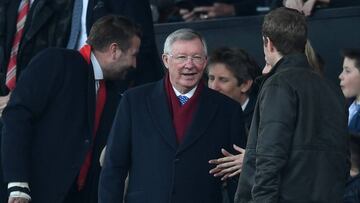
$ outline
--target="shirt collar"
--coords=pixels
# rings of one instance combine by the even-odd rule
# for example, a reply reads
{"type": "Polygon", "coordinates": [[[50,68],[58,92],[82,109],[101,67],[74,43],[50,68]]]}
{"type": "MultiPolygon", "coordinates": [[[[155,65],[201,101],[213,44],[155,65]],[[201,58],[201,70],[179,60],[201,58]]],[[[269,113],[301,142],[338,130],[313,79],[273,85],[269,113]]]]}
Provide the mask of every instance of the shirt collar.
{"type": "Polygon", "coordinates": [[[91,53],[91,62],[93,67],[94,75],[95,80],[100,80],[104,79],[103,74],[103,72],[98,61],[93,53],[91,53]]]}
{"type": "Polygon", "coordinates": [[[177,97],[180,95],[185,96],[189,98],[191,98],[194,94],[197,88],[197,86],[196,86],[191,90],[187,93],[185,94],[181,94],[178,90],[177,91],[173,85],[172,87],[177,97]]]}
{"type": "Polygon", "coordinates": [[[245,110],[249,102],[249,98],[247,98],[245,102],[241,105],[243,112],[245,110]]]}

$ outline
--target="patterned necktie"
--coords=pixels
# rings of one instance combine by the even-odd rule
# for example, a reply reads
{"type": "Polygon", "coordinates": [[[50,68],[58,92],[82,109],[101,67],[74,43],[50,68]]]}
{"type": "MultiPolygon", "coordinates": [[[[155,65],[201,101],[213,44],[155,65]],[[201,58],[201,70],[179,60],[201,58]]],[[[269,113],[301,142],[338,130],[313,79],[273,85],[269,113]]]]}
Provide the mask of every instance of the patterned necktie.
{"type": "Polygon", "coordinates": [[[20,42],[22,38],[26,19],[30,6],[30,0],[22,0],[19,7],[16,26],[16,31],[12,46],[10,58],[9,63],[7,69],[6,81],[6,85],[9,89],[10,91],[14,89],[16,85],[16,77],[17,57],[20,42]]]}
{"type": "Polygon", "coordinates": [[[187,96],[179,95],[178,98],[181,105],[181,106],[185,104],[189,99],[187,96]]]}

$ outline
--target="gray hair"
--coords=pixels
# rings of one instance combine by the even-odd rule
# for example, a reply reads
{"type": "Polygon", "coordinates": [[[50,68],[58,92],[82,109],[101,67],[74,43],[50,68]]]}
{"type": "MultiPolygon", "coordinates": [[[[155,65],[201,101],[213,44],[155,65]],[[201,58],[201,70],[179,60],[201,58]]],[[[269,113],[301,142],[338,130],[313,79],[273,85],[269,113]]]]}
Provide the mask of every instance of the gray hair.
{"type": "Polygon", "coordinates": [[[175,31],[169,35],[166,39],[164,46],[163,52],[164,54],[168,54],[172,51],[172,47],[173,43],[179,40],[189,41],[195,39],[200,39],[201,43],[202,41],[203,49],[206,56],[207,54],[207,47],[205,39],[203,38],[201,34],[191,29],[187,28],[183,28],[175,31]]]}

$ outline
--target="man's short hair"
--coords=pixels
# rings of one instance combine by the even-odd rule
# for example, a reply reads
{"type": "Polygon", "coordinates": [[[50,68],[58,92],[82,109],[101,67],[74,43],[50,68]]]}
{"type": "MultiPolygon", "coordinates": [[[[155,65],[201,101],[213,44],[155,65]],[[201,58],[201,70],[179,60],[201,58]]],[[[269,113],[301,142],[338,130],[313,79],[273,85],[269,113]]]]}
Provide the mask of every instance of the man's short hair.
{"type": "Polygon", "coordinates": [[[345,57],[351,59],[355,61],[355,67],[360,70],[360,49],[348,48],[347,49],[343,49],[342,52],[343,57],[345,57]]]}
{"type": "Polygon", "coordinates": [[[214,50],[209,59],[208,66],[208,70],[210,65],[218,63],[225,64],[226,68],[234,75],[237,81],[239,87],[244,81],[249,80],[253,80],[261,74],[260,68],[253,58],[249,55],[244,50],[237,48],[222,47],[224,48],[219,48],[214,50]]]}
{"type": "Polygon", "coordinates": [[[195,39],[199,39],[202,43],[203,44],[204,54],[207,55],[207,47],[205,39],[203,38],[201,34],[191,29],[185,28],[183,28],[175,31],[168,36],[165,41],[164,46],[163,52],[164,54],[168,54],[171,53],[173,43],[179,40],[188,41],[195,39]]]}
{"type": "Polygon", "coordinates": [[[116,15],[107,15],[97,20],[93,25],[88,36],[87,43],[92,46],[93,49],[100,51],[102,51],[108,46],[112,43],[116,43],[122,51],[127,51],[131,44],[131,40],[134,36],[141,37],[141,31],[139,26],[128,19],[124,17],[116,15]]]}
{"type": "Polygon", "coordinates": [[[279,53],[283,55],[287,55],[293,53],[304,53],[305,46],[307,39],[307,26],[305,16],[299,12],[297,10],[283,7],[275,9],[266,15],[262,27],[262,34],[264,38],[268,37],[272,42],[276,48],[279,53]]]}

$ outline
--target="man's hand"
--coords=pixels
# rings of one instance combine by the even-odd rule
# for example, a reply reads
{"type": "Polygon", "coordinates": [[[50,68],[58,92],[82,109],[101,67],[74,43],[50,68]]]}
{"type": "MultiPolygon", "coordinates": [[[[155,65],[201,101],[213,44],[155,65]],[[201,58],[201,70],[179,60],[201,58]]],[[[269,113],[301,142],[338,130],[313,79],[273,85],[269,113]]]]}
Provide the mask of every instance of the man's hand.
{"type": "Polygon", "coordinates": [[[221,151],[224,156],[225,157],[217,159],[209,160],[210,165],[211,164],[216,164],[216,167],[210,170],[209,173],[214,175],[216,177],[222,176],[221,180],[226,180],[226,179],[234,176],[240,174],[242,167],[243,160],[244,158],[245,150],[241,148],[236,145],[233,145],[233,148],[240,154],[234,155],[230,153],[224,149],[221,149],[221,151]]]}
{"type": "Polygon", "coordinates": [[[184,21],[187,22],[189,22],[194,21],[198,19],[198,17],[196,16],[194,11],[190,11],[187,9],[181,9],[180,8],[179,13],[184,21]]]}
{"type": "Polygon", "coordinates": [[[20,197],[9,197],[8,203],[29,203],[30,201],[28,199],[20,197]]]}
{"type": "Polygon", "coordinates": [[[8,95],[4,96],[0,96],[0,115],[1,117],[2,113],[8,102],[10,97],[10,92],[8,95]]]}
{"type": "Polygon", "coordinates": [[[283,3],[283,4],[285,7],[295,9],[299,11],[300,12],[302,12],[303,6],[304,5],[303,0],[284,0],[283,3]]]}
{"type": "Polygon", "coordinates": [[[314,6],[316,2],[316,0],[309,0],[305,2],[303,6],[302,11],[305,15],[306,16],[310,16],[314,7],[314,6]]]}
{"type": "Polygon", "coordinates": [[[205,20],[211,18],[221,17],[228,16],[234,16],[235,14],[235,8],[232,4],[220,3],[214,3],[213,6],[204,6],[196,7],[191,11],[190,11],[186,9],[180,9],[179,13],[182,17],[184,21],[189,22],[197,20],[205,20]]]}
{"type": "Polygon", "coordinates": [[[195,7],[193,11],[193,12],[197,13],[200,18],[200,19],[204,19],[220,17],[229,16],[234,16],[235,14],[235,8],[233,5],[224,3],[214,3],[213,6],[209,6],[195,7]]]}

